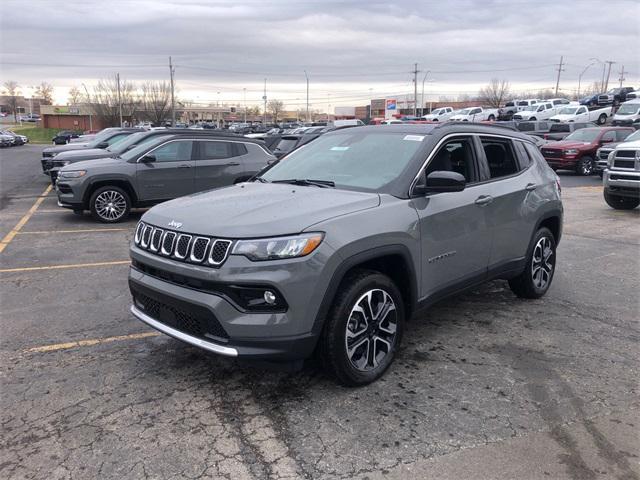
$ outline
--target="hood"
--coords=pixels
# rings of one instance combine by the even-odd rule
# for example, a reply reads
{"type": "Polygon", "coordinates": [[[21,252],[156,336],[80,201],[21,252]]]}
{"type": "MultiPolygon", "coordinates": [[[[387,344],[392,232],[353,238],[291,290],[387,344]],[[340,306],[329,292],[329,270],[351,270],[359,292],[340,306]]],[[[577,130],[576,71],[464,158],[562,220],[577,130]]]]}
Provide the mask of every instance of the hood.
{"type": "Polygon", "coordinates": [[[74,162],[83,160],[88,159],[103,158],[110,157],[115,155],[114,153],[104,149],[86,148],[81,149],[76,149],[62,152],[58,154],[55,158],[56,161],[61,161],[66,160],[74,162]]]}
{"type": "MultiPolygon", "coordinates": [[[[119,166],[127,162],[123,161],[125,160],[108,157],[106,158],[98,158],[86,160],[79,161],[63,167],[60,169],[66,171],[73,170],[77,170],[85,168],[96,167],[100,167],[119,166]]],[[[59,157],[55,157],[56,162],[59,157]]]]}
{"type": "Polygon", "coordinates": [[[556,148],[560,149],[569,148],[583,148],[588,147],[593,145],[590,143],[571,140],[561,140],[563,141],[551,142],[547,144],[543,148],[556,148]]]}
{"type": "Polygon", "coordinates": [[[88,147],[86,143],[69,143],[69,144],[52,147],[49,147],[43,150],[43,153],[58,153],[67,151],[83,149],[87,149],[88,147]]]}
{"type": "Polygon", "coordinates": [[[282,184],[268,184],[253,182],[231,186],[183,197],[155,206],[144,215],[142,220],[163,228],[173,221],[181,223],[180,231],[196,234],[227,238],[242,238],[265,237],[298,233],[315,224],[335,217],[378,206],[380,202],[379,194],[357,192],[328,188],[282,184]]]}
{"type": "Polygon", "coordinates": [[[562,122],[562,121],[575,119],[576,115],[572,114],[557,114],[559,115],[555,115],[550,118],[551,121],[557,121],[562,122]]]}

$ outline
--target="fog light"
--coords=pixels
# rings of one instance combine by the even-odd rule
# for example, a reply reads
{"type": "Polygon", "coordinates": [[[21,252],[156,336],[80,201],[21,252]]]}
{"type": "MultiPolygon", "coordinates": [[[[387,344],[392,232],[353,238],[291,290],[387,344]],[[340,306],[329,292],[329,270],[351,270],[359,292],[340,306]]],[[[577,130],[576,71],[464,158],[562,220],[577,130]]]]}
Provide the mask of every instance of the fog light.
{"type": "Polygon", "coordinates": [[[276,300],[276,295],[271,291],[265,291],[263,296],[264,300],[267,304],[271,305],[275,304],[276,300]]]}

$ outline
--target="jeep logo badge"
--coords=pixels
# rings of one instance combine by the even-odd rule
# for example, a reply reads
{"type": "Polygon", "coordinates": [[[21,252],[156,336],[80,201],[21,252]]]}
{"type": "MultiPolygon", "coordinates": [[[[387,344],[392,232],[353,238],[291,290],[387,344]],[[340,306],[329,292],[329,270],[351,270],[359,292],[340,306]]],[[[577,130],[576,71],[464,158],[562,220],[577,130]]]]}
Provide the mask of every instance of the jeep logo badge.
{"type": "Polygon", "coordinates": [[[181,228],[183,224],[174,220],[170,221],[168,224],[169,228],[170,227],[177,229],[181,228]]]}

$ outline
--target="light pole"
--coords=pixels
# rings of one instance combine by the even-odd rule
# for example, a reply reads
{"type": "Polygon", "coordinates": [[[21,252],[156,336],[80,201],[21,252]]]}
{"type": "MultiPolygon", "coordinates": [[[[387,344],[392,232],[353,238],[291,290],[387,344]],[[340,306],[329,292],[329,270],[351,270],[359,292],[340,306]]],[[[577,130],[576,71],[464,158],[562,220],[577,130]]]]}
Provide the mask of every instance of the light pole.
{"type": "Polygon", "coordinates": [[[92,113],[93,109],[91,105],[90,95],[86,86],[83,82],[82,85],[84,89],[87,96],[87,101],[89,109],[89,117],[90,131],[93,131],[92,122],[92,113]]]}
{"type": "Polygon", "coordinates": [[[305,69],[304,72],[306,79],[306,121],[309,122],[309,78],[307,73],[305,69]]]}
{"type": "Polygon", "coordinates": [[[577,92],[576,96],[578,101],[580,98],[581,79],[585,73],[595,62],[592,62],[586,66],[580,74],[579,77],[577,92]]]}
{"type": "Polygon", "coordinates": [[[429,69],[425,74],[423,78],[422,86],[421,101],[421,116],[424,116],[424,85],[428,75],[431,73],[429,69]]]}

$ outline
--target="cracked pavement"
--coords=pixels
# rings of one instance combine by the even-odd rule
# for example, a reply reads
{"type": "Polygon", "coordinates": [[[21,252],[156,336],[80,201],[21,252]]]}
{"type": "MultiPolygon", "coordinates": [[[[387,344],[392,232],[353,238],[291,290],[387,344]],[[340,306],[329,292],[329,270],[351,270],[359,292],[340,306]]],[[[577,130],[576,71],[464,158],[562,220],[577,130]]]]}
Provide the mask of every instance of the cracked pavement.
{"type": "MultiPolygon", "coordinates": [[[[0,273],[2,335],[0,339],[0,479],[164,478],[293,479],[450,478],[495,478],[640,479],[638,372],[639,365],[640,210],[621,212],[608,209],[595,179],[566,178],[571,187],[563,190],[567,217],[553,286],[545,298],[534,301],[518,300],[501,280],[442,302],[413,319],[407,326],[401,353],[387,374],[377,383],[357,390],[340,387],[312,361],[297,373],[271,371],[207,354],[163,335],[27,354],[28,347],[148,332],[147,328],[130,316],[126,266],[0,273]]],[[[137,216],[131,218],[125,231],[18,235],[2,254],[2,268],[124,260],[137,216]]],[[[2,199],[0,214],[3,235],[13,227],[47,185],[38,170],[39,146],[0,150],[2,199]]],[[[54,197],[47,198],[22,230],[29,232],[102,227],[88,218],[57,210],[54,197]]]]}

